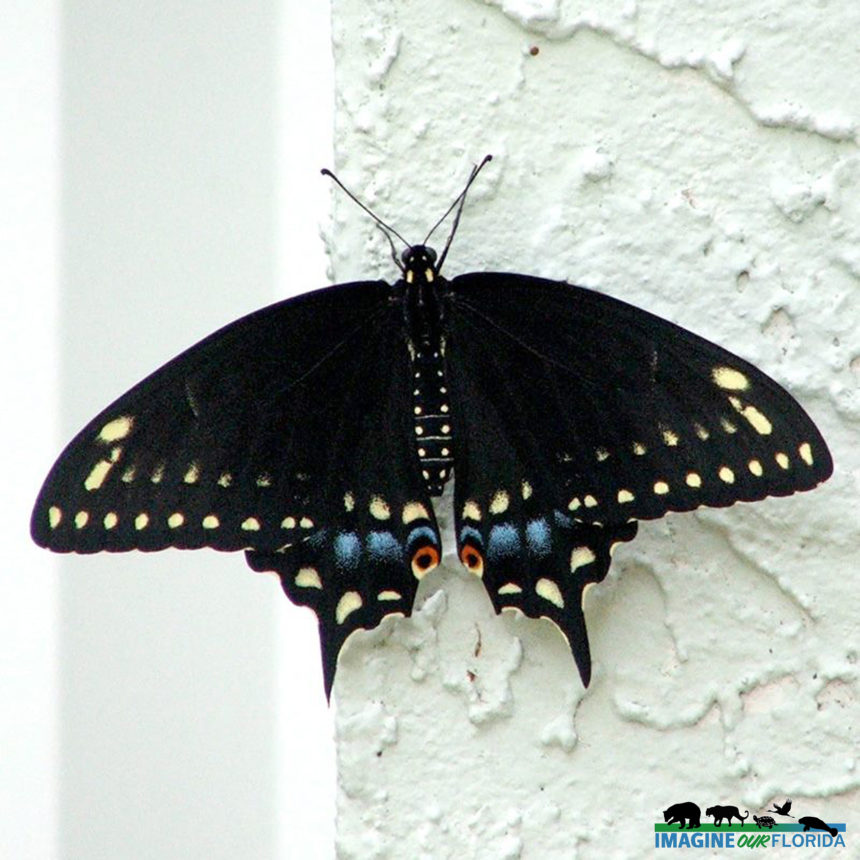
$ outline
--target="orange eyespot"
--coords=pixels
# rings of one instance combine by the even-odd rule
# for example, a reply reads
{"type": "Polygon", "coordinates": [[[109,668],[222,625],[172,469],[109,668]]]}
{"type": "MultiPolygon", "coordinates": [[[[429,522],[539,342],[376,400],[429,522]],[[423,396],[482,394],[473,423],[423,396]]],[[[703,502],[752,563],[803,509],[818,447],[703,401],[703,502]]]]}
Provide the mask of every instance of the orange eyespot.
{"type": "Polygon", "coordinates": [[[461,548],[459,556],[462,563],[470,572],[480,577],[483,575],[484,561],[483,557],[479,550],[472,545],[466,544],[461,548]]]}
{"type": "Polygon", "coordinates": [[[438,549],[432,545],[425,545],[416,550],[412,557],[411,565],[414,577],[420,580],[425,575],[435,568],[439,564],[440,560],[438,549]]]}

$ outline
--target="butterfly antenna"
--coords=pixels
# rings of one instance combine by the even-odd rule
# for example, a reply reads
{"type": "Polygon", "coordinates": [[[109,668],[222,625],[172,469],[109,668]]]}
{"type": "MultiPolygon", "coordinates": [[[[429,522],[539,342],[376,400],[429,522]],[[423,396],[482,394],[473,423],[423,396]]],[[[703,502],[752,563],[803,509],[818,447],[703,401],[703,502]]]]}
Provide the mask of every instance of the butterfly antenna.
{"type": "Polygon", "coordinates": [[[441,269],[453,240],[455,234],[457,230],[467,194],[472,184],[484,166],[493,159],[489,153],[478,165],[473,165],[470,175],[462,192],[452,203],[443,215],[430,230],[426,236],[423,245],[427,243],[433,233],[456,207],[456,213],[453,225],[450,233],[436,267],[437,272],[441,269]]]}
{"type": "Polygon", "coordinates": [[[377,227],[383,234],[388,241],[390,247],[392,260],[394,261],[395,265],[401,272],[405,272],[405,267],[401,260],[398,257],[396,248],[390,234],[381,226],[377,223],[377,227]]]}
{"type": "Polygon", "coordinates": [[[387,236],[396,258],[396,250],[394,250],[394,244],[389,234],[396,236],[407,248],[411,246],[395,229],[390,226],[379,217],[342,183],[334,173],[327,168],[323,168],[320,173],[332,179],[337,185],[348,197],[371,217],[387,236]]]}

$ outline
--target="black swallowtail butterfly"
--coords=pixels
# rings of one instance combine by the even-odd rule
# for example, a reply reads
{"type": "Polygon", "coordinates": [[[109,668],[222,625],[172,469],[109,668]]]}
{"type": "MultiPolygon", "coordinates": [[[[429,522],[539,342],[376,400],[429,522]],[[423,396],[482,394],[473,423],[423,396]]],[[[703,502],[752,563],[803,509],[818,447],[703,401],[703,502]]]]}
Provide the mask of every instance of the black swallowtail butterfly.
{"type": "Polygon", "coordinates": [[[370,281],[340,284],[271,305],[224,327],[155,371],[91,421],[64,450],[41,489],[32,518],[32,536],[39,545],[61,552],[157,550],[169,547],[244,551],[251,569],[277,572],[290,599],[313,608],[319,619],[326,693],[330,695],[339,649],[353,630],[374,627],[389,613],[409,614],[419,581],[439,564],[442,548],[431,501],[455,471],[455,524],[459,557],[468,570],[482,578],[497,611],[508,608],[551,619],[566,636],[586,686],[592,667],[581,602],[585,587],[606,577],[614,545],[635,537],[638,519],[809,490],[832,474],[831,456],[816,426],[788,393],[753,365],[690,332],[622,301],[578,286],[517,274],[478,272],[447,280],[439,274],[477,166],[458,200],[454,226],[440,260],[427,244],[406,247],[398,282],[370,281]]]}

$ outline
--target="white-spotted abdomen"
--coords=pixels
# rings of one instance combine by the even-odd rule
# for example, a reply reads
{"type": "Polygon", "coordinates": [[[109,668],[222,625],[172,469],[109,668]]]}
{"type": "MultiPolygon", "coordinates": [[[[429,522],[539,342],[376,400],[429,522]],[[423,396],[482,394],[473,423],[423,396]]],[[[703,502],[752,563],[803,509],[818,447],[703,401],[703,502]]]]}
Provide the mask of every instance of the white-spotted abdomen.
{"type": "Polygon", "coordinates": [[[449,393],[445,371],[444,344],[437,347],[424,347],[413,352],[413,408],[415,443],[428,493],[433,496],[440,496],[451,473],[453,461],[452,429],[449,393]]]}

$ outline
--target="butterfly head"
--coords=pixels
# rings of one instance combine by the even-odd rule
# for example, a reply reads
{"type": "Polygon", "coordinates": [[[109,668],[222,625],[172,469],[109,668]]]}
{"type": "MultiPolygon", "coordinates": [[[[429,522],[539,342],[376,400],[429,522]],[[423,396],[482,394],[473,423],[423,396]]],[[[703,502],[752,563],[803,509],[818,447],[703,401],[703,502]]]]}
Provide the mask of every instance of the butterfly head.
{"type": "Polygon", "coordinates": [[[436,263],[437,255],[433,248],[423,245],[409,246],[402,254],[401,258],[403,265],[403,277],[408,285],[424,283],[430,284],[435,281],[438,271],[436,263]]]}

